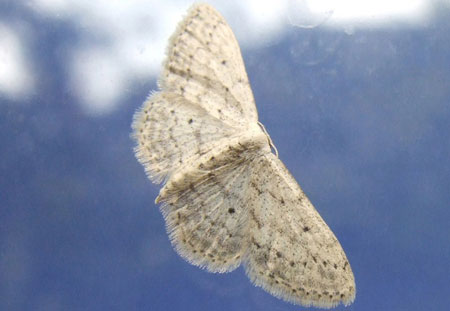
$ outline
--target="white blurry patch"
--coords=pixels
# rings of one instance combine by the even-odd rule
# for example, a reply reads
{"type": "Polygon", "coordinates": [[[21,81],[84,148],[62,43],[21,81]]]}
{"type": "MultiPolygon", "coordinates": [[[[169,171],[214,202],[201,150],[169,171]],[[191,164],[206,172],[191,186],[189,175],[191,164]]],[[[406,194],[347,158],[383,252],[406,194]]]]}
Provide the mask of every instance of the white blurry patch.
{"type": "Polygon", "coordinates": [[[47,14],[55,14],[55,15],[63,13],[70,11],[70,2],[66,0],[35,0],[28,4],[36,10],[39,10],[47,14]]]}
{"type": "Polygon", "coordinates": [[[328,5],[324,5],[320,7],[313,8],[311,1],[305,0],[290,0],[289,4],[288,17],[290,23],[295,26],[302,28],[313,28],[318,26],[324,23],[333,15],[334,11],[334,7],[332,3],[328,5]]]}
{"type": "Polygon", "coordinates": [[[21,37],[18,32],[11,28],[4,25],[0,24],[0,93],[12,99],[16,99],[30,92],[33,88],[33,80],[31,71],[26,61],[24,50],[24,38],[21,37]]]}
{"type": "Polygon", "coordinates": [[[378,27],[387,27],[392,25],[392,23],[409,23],[410,25],[419,24],[428,18],[433,1],[425,0],[379,0],[375,1],[371,0],[342,0],[338,1],[328,0],[292,0],[304,3],[306,7],[310,10],[312,15],[321,15],[327,12],[332,12],[329,21],[329,26],[342,25],[347,28],[353,25],[361,28],[377,26],[378,27]]]}
{"type": "Polygon", "coordinates": [[[76,25],[80,31],[79,37],[81,42],[78,46],[71,47],[72,51],[67,55],[71,88],[75,93],[73,95],[78,98],[84,112],[91,115],[96,115],[113,111],[119,104],[125,91],[133,82],[136,77],[145,77],[149,79],[157,74],[164,55],[166,39],[175,28],[178,19],[189,4],[183,5],[158,1],[117,1],[101,0],[97,1],[35,0],[31,6],[40,15],[57,19],[66,19],[76,25]]]}
{"type": "Polygon", "coordinates": [[[281,38],[280,33],[285,29],[286,23],[285,15],[287,10],[288,0],[268,1],[249,0],[245,1],[237,1],[233,4],[229,4],[229,11],[223,10],[218,3],[217,9],[226,19],[231,26],[242,48],[252,47],[266,45],[267,43],[281,38]]]}
{"type": "MultiPolygon", "coordinates": [[[[86,113],[96,113],[112,111],[120,102],[123,91],[127,89],[136,81],[136,77],[147,79],[156,77],[164,56],[166,42],[181,17],[193,1],[186,0],[170,1],[150,0],[146,1],[134,0],[122,1],[100,0],[31,0],[26,4],[44,20],[58,20],[74,26],[79,40],[70,47],[71,52],[67,57],[69,64],[72,87],[86,113]]],[[[282,32],[294,25],[302,27],[311,28],[321,25],[325,27],[337,27],[350,34],[360,27],[373,26],[377,27],[391,25],[378,21],[405,22],[409,25],[423,25],[423,18],[433,1],[419,0],[381,0],[377,1],[355,0],[324,0],[236,1],[214,0],[209,2],[221,12],[232,27],[243,49],[266,44],[282,37],[282,32]]],[[[10,83],[7,87],[3,81],[0,88],[12,94],[21,94],[30,89],[25,82],[10,83]]],[[[29,75],[19,74],[22,70],[13,70],[17,75],[17,82],[29,75]]]]}
{"type": "Polygon", "coordinates": [[[75,52],[72,61],[71,73],[72,77],[71,83],[76,96],[87,114],[96,115],[113,111],[124,92],[126,85],[124,79],[127,75],[122,71],[126,68],[122,66],[120,58],[114,55],[109,51],[105,51],[101,49],[84,49],[75,52]]]}

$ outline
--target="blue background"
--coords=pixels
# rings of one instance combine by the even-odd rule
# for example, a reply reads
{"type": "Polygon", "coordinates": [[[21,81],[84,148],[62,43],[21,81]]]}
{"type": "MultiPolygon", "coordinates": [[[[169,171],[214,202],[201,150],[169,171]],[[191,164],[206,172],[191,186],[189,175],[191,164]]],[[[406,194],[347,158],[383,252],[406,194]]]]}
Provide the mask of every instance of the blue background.
{"type": "MultiPolygon", "coordinates": [[[[290,28],[275,44],[242,50],[260,116],[277,147],[281,158],[339,239],[346,252],[355,275],[357,290],[356,300],[347,310],[445,310],[450,304],[450,41],[450,15],[447,7],[441,7],[428,27],[357,30],[352,35],[319,27],[314,29],[290,28]]],[[[156,80],[137,78],[119,108],[110,114],[90,116],[82,112],[68,83],[66,63],[59,47],[80,42],[80,30],[72,25],[40,18],[17,1],[1,1],[0,16],[4,22],[20,19],[37,30],[31,55],[40,78],[35,92],[26,98],[15,100],[0,96],[0,310],[306,310],[274,298],[249,282],[241,268],[229,274],[210,274],[185,262],[173,250],[165,232],[164,221],[154,201],[159,189],[147,179],[132,150],[134,144],[130,137],[132,116],[151,90],[156,90],[156,80]]]]}

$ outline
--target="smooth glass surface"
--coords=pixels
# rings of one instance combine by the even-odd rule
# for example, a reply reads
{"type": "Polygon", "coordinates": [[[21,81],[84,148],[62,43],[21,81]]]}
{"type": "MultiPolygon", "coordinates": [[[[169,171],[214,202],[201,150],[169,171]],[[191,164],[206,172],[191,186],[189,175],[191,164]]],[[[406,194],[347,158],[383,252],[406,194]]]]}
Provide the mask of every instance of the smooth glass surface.
{"type": "MultiPolygon", "coordinates": [[[[172,248],[166,233],[163,218],[154,202],[160,187],[150,183],[133,153],[134,142],[130,138],[132,116],[151,90],[156,90],[156,81],[167,40],[190,3],[179,1],[24,1],[0,0],[0,310],[305,310],[273,297],[249,282],[242,268],[227,274],[210,274],[184,261],[172,248]]],[[[391,19],[380,22],[381,17],[365,13],[352,20],[338,7],[311,8],[281,0],[279,6],[264,6],[257,1],[211,1],[227,19],[238,37],[259,112],[259,116],[277,147],[281,158],[340,241],[352,266],[357,286],[356,300],[348,310],[445,310],[450,304],[450,225],[450,6],[442,1],[421,9],[427,13],[386,14],[391,19]]]]}

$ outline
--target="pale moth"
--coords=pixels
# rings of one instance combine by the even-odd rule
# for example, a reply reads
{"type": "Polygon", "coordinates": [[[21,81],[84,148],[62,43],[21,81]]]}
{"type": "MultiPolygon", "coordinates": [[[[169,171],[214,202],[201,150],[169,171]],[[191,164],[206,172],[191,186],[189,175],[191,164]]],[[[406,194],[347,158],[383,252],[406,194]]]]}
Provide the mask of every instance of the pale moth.
{"type": "Polygon", "coordinates": [[[271,152],[272,143],[263,126],[258,121],[257,111],[238,44],[232,31],[223,17],[208,4],[195,4],[190,9],[170,39],[165,63],[159,83],[160,90],[152,94],[134,116],[133,135],[137,143],[135,150],[138,159],[153,182],[164,184],[155,202],[160,203],[172,244],[178,253],[189,262],[213,272],[230,272],[242,264],[251,281],[273,295],[296,304],[328,308],[342,303],[347,306],[355,299],[355,285],[353,273],[341,245],[276,154],[271,152]]]}

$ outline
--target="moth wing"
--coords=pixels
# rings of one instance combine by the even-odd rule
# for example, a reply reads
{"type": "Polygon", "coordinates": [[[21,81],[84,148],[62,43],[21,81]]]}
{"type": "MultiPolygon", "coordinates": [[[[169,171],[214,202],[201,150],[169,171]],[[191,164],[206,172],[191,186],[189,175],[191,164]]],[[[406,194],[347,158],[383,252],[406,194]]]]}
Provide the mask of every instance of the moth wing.
{"type": "Polygon", "coordinates": [[[183,97],[188,101],[196,104],[208,111],[210,115],[233,127],[246,128],[249,123],[257,123],[257,111],[238,43],[231,29],[221,14],[208,4],[196,4],[191,7],[186,16],[179,24],[175,32],[172,36],[166,52],[167,56],[161,78],[160,83],[161,90],[176,93],[183,97]]]}
{"type": "Polygon", "coordinates": [[[343,249],[333,233],[310,202],[297,183],[280,160],[274,154],[269,153],[255,160],[252,165],[252,175],[248,192],[249,198],[249,229],[250,239],[246,256],[245,265],[247,274],[254,283],[274,295],[291,302],[307,306],[312,305],[319,307],[333,307],[340,303],[349,304],[355,299],[355,286],[353,274],[343,249]]]}

